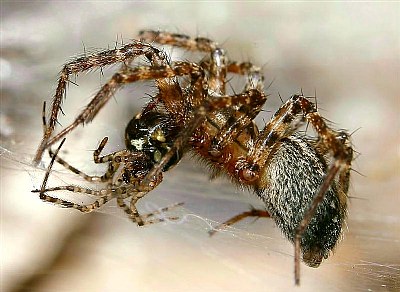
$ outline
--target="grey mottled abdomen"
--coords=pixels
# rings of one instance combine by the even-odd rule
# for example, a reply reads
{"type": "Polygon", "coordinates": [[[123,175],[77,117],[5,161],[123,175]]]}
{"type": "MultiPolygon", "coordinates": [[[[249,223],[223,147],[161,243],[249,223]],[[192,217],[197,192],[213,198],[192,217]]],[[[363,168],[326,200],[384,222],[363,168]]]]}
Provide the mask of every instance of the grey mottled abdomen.
{"type": "MultiPolygon", "coordinates": [[[[322,154],[316,152],[313,143],[303,136],[294,135],[279,141],[269,156],[268,165],[264,172],[261,180],[263,188],[257,191],[258,195],[265,203],[267,210],[288,239],[293,242],[296,228],[311,204],[323,181],[327,166],[325,159],[322,154]]],[[[324,199],[317,209],[316,213],[304,233],[301,242],[301,247],[304,262],[310,266],[317,267],[323,259],[328,257],[330,252],[335,246],[341,235],[342,226],[346,215],[345,207],[340,205],[338,193],[337,181],[335,181],[326,194],[324,199]]]]}

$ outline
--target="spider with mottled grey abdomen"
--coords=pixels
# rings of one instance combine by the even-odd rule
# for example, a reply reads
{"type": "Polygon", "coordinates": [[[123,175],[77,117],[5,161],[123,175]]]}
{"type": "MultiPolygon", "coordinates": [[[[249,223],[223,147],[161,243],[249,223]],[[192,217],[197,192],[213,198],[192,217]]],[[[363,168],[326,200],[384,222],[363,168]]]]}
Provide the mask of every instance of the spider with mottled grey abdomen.
{"type": "Polygon", "coordinates": [[[41,199],[66,207],[88,212],[96,209],[114,197],[119,205],[139,226],[160,221],[148,219],[154,214],[140,215],[136,208],[136,202],[161,183],[163,173],[177,164],[185,153],[191,151],[209,163],[215,174],[224,173],[231,177],[238,185],[252,188],[265,205],[267,211],[255,210],[243,213],[226,223],[230,224],[249,216],[272,217],[287,238],[295,244],[295,282],[299,283],[300,252],[306,265],[318,267],[323,259],[327,258],[340,239],[347,210],[347,199],[353,150],[347,132],[332,130],[320,115],[311,100],[302,94],[294,95],[282,105],[263,129],[259,130],[253,120],[259,113],[267,98],[263,89],[263,77],[260,68],[248,62],[240,63],[229,61],[224,50],[211,40],[204,38],[191,38],[185,35],[154,31],[141,31],[138,40],[117,48],[79,57],[64,65],[60,75],[48,124],[43,117],[44,134],[35,157],[36,164],[40,161],[44,151],[48,150],[52,159],[41,188],[33,191],[40,193],[41,199]],[[94,163],[108,163],[108,171],[102,176],[88,176],[58,157],[58,150],[52,153],[51,146],[79,126],[92,121],[100,110],[117,90],[123,86],[140,80],[154,80],[158,91],[142,111],[131,120],[125,130],[126,149],[103,156],[99,156],[109,138],[104,138],[94,153],[94,163]],[[102,68],[116,63],[122,63],[121,69],[106,83],[72,123],[54,135],[55,127],[70,76],[96,68],[102,68]],[[98,191],[73,185],[48,188],[46,184],[55,160],[92,183],[107,183],[106,187],[98,191]],[[80,205],[52,197],[45,193],[60,190],[90,194],[100,197],[92,205],[80,205]],[[203,54],[203,59],[197,62],[173,61],[156,45],[177,47],[203,54]],[[226,89],[228,73],[246,77],[246,84],[241,93],[228,95],[226,89]],[[317,137],[313,138],[299,132],[299,127],[307,121],[315,130],[317,137]],[[147,58],[147,64],[138,66],[132,62],[140,56],[147,58]],[[129,208],[125,202],[126,198],[130,200],[129,208]]]}

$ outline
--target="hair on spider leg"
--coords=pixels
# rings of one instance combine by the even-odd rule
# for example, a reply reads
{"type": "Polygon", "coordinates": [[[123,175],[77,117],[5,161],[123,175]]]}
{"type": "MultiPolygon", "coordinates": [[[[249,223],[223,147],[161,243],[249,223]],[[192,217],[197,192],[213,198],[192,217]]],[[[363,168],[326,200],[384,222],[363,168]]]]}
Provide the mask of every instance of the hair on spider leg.
{"type": "Polygon", "coordinates": [[[227,53],[214,41],[205,37],[192,37],[162,31],[144,30],[139,33],[140,39],[110,50],[95,52],[86,52],[86,58],[76,58],[65,64],[60,74],[50,113],[49,123],[43,126],[44,133],[34,159],[37,164],[47,149],[74,131],[77,127],[93,121],[99,112],[120,89],[138,81],[152,81],[156,89],[140,113],[134,115],[125,128],[125,145],[121,150],[105,155],[100,155],[108,138],[104,138],[93,154],[93,162],[107,164],[107,171],[100,178],[84,174],[54,154],[52,160],[58,161],[71,171],[95,185],[100,181],[108,185],[98,191],[69,185],[45,189],[50,170],[42,186],[41,193],[60,190],[97,196],[98,200],[88,205],[79,205],[47,196],[47,201],[83,212],[91,212],[115,198],[119,207],[139,226],[166,221],[161,219],[147,220],[148,216],[140,215],[136,207],[137,202],[158,186],[163,181],[163,173],[176,166],[186,153],[192,153],[210,166],[212,174],[225,174],[239,187],[252,190],[265,205],[266,210],[250,210],[234,217],[227,223],[233,224],[247,217],[271,217],[287,239],[294,244],[295,284],[300,284],[300,259],[309,266],[316,267],[333,252],[342,235],[347,213],[347,201],[353,152],[350,137],[346,132],[335,130],[320,113],[316,102],[302,93],[293,95],[285,102],[278,93],[282,103],[273,116],[259,129],[254,120],[260,113],[268,97],[264,90],[264,78],[262,70],[250,62],[238,62],[229,60],[227,53]],[[71,124],[54,133],[70,76],[110,66],[115,64],[122,65],[102,87],[71,124]],[[173,59],[163,50],[165,46],[182,49],[203,57],[200,61],[173,59]],[[244,79],[245,85],[239,92],[227,92],[227,86],[232,87],[228,73],[244,79]],[[310,124],[315,132],[309,136],[302,132],[304,126],[307,131],[310,124]],[[133,61],[145,59],[144,64],[133,61]],[[125,200],[130,200],[129,207],[125,200]]]}
{"type": "MultiPolygon", "coordinates": [[[[358,158],[362,155],[361,153],[354,149],[353,150],[355,155],[354,155],[352,163],[354,163],[354,161],[357,167],[358,169],[359,167],[359,166],[357,162],[358,158]]],[[[367,178],[367,176],[361,172],[357,170],[353,167],[350,167],[350,171],[353,172],[357,173],[359,175],[364,178],[367,178]]],[[[349,134],[349,138],[351,135],[353,134],[349,134]]],[[[356,131],[359,129],[355,130],[356,131]]],[[[354,134],[354,131],[353,132],[354,134]]],[[[350,196],[349,197],[350,199],[350,196]]]]}
{"type": "Polygon", "coordinates": [[[86,56],[86,47],[83,40],[81,41],[82,43],[83,51],[84,53],[83,52],[85,58],[86,56]]]}
{"type": "MultiPolygon", "coordinates": [[[[358,127],[358,128],[354,130],[350,133],[349,132],[349,137],[351,137],[360,130],[362,129],[362,127],[358,127]]],[[[345,131],[343,128],[342,131],[345,131]]]]}
{"type": "Polygon", "coordinates": [[[284,101],[280,93],[281,92],[278,92],[278,96],[281,102],[281,104],[284,104],[284,101]]]}
{"type": "Polygon", "coordinates": [[[318,106],[317,91],[315,87],[314,90],[314,103],[317,110],[319,109],[318,106]]]}

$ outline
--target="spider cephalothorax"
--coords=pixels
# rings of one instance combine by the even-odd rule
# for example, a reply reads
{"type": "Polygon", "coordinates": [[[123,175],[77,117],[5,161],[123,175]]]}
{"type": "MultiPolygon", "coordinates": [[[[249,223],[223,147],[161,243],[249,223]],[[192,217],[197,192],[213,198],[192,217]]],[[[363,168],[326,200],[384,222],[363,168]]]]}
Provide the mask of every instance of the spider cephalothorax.
{"type": "Polygon", "coordinates": [[[334,249],[341,235],[347,209],[347,196],[353,151],[347,133],[331,129],[320,115],[310,99],[301,94],[294,95],[280,107],[268,123],[260,131],[253,120],[261,110],[267,98],[263,90],[263,76],[260,69],[249,62],[239,63],[229,60],[224,50],[207,38],[191,38],[185,35],[152,31],[141,31],[139,40],[117,48],[74,59],[63,67],[53,101],[49,123],[44,119],[44,135],[35,157],[35,163],[39,162],[45,150],[49,150],[52,159],[41,188],[33,191],[40,193],[41,199],[84,212],[91,212],[113,198],[138,226],[165,220],[151,217],[155,214],[140,215],[136,208],[137,201],[162,182],[162,174],[178,163],[183,155],[189,151],[193,152],[211,165],[215,173],[225,173],[238,184],[253,189],[265,205],[267,211],[251,210],[233,218],[226,223],[231,224],[248,216],[272,217],[288,239],[295,243],[295,279],[299,283],[299,260],[302,252],[304,263],[316,268],[334,249]],[[99,156],[109,138],[103,139],[94,154],[94,163],[108,163],[108,171],[103,176],[91,176],[83,173],[58,157],[58,152],[51,151],[51,146],[79,126],[92,121],[100,110],[120,87],[139,80],[154,80],[158,91],[142,111],[127,124],[125,135],[126,149],[103,156],[99,156]],[[121,62],[121,68],[102,88],[71,124],[54,135],[55,127],[70,74],[75,74],[121,62]],[[107,187],[97,190],[69,185],[50,188],[46,185],[54,160],[89,181],[106,183],[107,187]],[[155,45],[167,45],[198,52],[204,58],[199,62],[173,61],[155,45]],[[93,204],[81,205],[49,196],[47,192],[60,190],[90,194],[100,197],[93,204]],[[246,84],[240,93],[228,94],[226,88],[228,77],[233,74],[245,76],[246,84]],[[299,127],[307,121],[315,130],[316,137],[312,138],[299,131],[299,127]],[[134,60],[142,55],[147,61],[147,65],[135,65],[134,60]],[[124,202],[130,198],[129,206],[124,202]]]}
{"type": "MultiPolygon", "coordinates": [[[[131,120],[126,127],[125,136],[125,141],[127,149],[133,152],[141,152],[146,154],[150,159],[152,166],[160,162],[162,157],[170,150],[175,140],[179,133],[179,127],[174,122],[172,118],[166,114],[153,110],[151,111],[144,111],[131,120]]],[[[181,155],[177,152],[168,162],[163,168],[163,171],[167,171],[171,167],[177,164],[181,158],[181,155]]]]}

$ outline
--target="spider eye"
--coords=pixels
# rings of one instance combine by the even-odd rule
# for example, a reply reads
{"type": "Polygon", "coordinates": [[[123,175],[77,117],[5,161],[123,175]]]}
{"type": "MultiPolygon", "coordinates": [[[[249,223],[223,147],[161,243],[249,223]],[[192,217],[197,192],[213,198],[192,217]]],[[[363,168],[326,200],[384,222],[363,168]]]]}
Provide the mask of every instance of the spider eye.
{"type": "Polygon", "coordinates": [[[132,139],[129,141],[131,146],[133,146],[136,150],[141,151],[143,150],[143,145],[145,144],[145,140],[144,138],[141,138],[137,139],[132,139]]]}
{"type": "Polygon", "coordinates": [[[344,131],[340,131],[337,136],[339,140],[343,142],[343,144],[348,141],[350,137],[349,134],[344,131]]]}
{"type": "Polygon", "coordinates": [[[240,171],[240,175],[241,179],[246,181],[248,182],[252,182],[258,179],[258,173],[248,168],[246,168],[240,171]]]}
{"type": "Polygon", "coordinates": [[[153,155],[153,159],[157,164],[160,160],[161,162],[162,157],[162,153],[158,150],[155,150],[153,155]]]}
{"type": "Polygon", "coordinates": [[[157,128],[152,134],[152,138],[155,140],[156,140],[160,142],[166,142],[166,138],[164,133],[162,129],[161,128],[157,128]]]}

